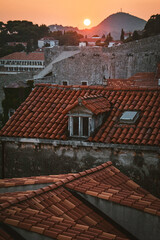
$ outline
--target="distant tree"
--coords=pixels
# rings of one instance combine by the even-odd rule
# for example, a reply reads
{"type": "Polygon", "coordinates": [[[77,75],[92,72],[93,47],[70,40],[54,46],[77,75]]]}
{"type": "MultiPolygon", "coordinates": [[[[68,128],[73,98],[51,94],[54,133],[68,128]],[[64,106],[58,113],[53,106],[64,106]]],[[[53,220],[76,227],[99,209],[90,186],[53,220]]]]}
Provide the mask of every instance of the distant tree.
{"type": "Polygon", "coordinates": [[[32,49],[32,44],[31,40],[28,40],[27,42],[27,46],[26,51],[27,53],[32,52],[33,48],[32,49]]]}
{"type": "MultiPolygon", "coordinates": [[[[25,51],[29,52],[35,50],[38,46],[38,39],[39,39],[45,36],[49,36],[49,29],[46,25],[42,25],[38,26],[37,24],[33,24],[32,22],[22,20],[24,21],[14,20],[16,21],[9,21],[5,24],[2,22],[0,22],[0,46],[2,50],[1,52],[0,50],[0,55],[1,57],[10,53],[15,52],[16,48],[17,47],[12,47],[12,48],[7,45],[7,42],[27,42],[27,50],[25,51]]],[[[23,47],[18,47],[19,51],[23,47]]]]}
{"type": "Polygon", "coordinates": [[[133,33],[132,40],[139,40],[140,38],[140,37],[137,31],[134,31],[133,33]]]}
{"type": "Polygon", "coordinates": [[[42,24],[41,26],[40,24],[39,31],[39,37],[49,36],[49,27],[45,26],[47,25],[42,24]]]}
{"type": "Polygon", "coordinates": [[[158,15],[152,15],[146,24],[144,29],[147,33],[148,37],[149,36],[160,34],[160,14],[156,14],[158,15]]]}
{"type": "Polygon", "coordinates": [[[105,41],[105,46],[108,46],[109,44],[109,42],[113,41],[113,36],[112,38],[111,33],[109,33],[106,38],[105,41]]]}
{"type": "Polygon", "coordinates": [[[53,37],[57,40],[59,40],[59,38],[63,35],[62,31],[56,31],[52,32],[48,35],[52,37],[53,37]]]}
{"type": "Polygon", "coordinates": [[[122,27],[120,39],[122,41],[124,41],[124,31],[122,27]]]}
{"type": "Polygon", "coordinates": [[[72,31],[67,31],[66,33],[61,36],[60,36],[58,40],[59,40],[59,44],[61,45],[65,45],[70,46],[78,45],[79,43],[80,38],[84,37],[82,36],[84,35],[79,34],[75,31],[76,32],[72,31]]]}

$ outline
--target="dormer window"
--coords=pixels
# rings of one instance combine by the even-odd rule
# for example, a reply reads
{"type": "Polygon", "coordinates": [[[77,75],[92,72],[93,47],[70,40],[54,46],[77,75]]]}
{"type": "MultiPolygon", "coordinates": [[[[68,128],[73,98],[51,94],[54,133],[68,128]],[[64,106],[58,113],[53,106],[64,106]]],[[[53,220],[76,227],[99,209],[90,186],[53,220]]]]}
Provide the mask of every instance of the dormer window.
{"type": "Polygon", "coordinates": [[[70,116],[69,120],[70,122],[70,126],[69,128],[70,132],[70,136],[79,137],[87,137],[91,134],[90,133],[92,130],[92,116],[70,116]],[[89,124],[90,122],[91,124],[89,124]]]}
{"type": "Polygon", "coordinates": [[[121,116],[120,119],[120,123],[135,123],[139,116],[139,112],[135,111],[124,111],[121,116]]]}
{"type": "Polygon", "coordinates": [[[80,137],[85,138],[90,136],[92,132],[93,132],[102,124],[107,111],[108,112],[110,109],[110,104],[105,97],[98,95],[92,95],[90,96],[82,97],[77,100],[73,105],[64,110],[65,113],[68,113],[69,119],[68,124],[69,122],[68,128],[70,137],[80,137]]]}

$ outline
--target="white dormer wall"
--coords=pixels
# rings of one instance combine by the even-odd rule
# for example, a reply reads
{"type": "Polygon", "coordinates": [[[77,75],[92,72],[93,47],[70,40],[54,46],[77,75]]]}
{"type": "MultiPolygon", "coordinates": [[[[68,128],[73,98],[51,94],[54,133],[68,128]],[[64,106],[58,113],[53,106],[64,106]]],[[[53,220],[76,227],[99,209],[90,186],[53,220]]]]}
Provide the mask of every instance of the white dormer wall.
{"type": "Polygon", "coordinates": [[[78,106],[74,108],[68,113],[69,119],[68,124],[68,128],[70,135],[70,136],[74,136],[73,132],[73,128],[74,122],[73,124],[74,118],[74,117],[78,117],[79,121],[79,136],[77,137],[84,137],[82,133],[83,131],[83,117],[89,118],[88,119],[88,136],[90,136],[93,131],[94,133],[95,129],[96,129],[102,125],[104,118],[106,114],[107,113],[104,113],[96,115],[85,107],[83,106],[78,106]]]}

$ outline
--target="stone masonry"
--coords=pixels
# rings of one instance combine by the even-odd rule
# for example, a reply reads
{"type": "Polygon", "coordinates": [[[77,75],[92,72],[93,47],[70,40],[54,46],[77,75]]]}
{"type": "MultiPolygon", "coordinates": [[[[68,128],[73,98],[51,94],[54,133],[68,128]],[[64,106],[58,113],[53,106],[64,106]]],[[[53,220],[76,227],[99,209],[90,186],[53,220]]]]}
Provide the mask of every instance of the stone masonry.
{"type": "Polygon", "coordinates": [[[50,83],[63,84],[63,81],[67,81],[71,85],[81,85],[82,81],[86,81],[90,85],[98,84],[103,85],[103,79],[109,79],[120,78],[125,79],[130,77],[139,72],[156,72],[157,65],[160,61],[160,35],[151,37],[120,45],[120,46],[110,48],[92,47],[66,47],[46,48],[45,55],[45,61],[48,65],[56,56],[64,51],[75,51],[80,50],[80,53],[65,59],[53,64],[49,79],[50,79],[50,83]]]}

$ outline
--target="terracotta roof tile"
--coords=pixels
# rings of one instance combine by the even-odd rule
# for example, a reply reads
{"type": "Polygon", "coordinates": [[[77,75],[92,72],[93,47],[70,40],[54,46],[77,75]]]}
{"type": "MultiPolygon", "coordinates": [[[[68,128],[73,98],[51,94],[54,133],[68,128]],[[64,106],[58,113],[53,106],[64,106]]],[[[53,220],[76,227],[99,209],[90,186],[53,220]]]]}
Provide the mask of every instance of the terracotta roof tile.
{"type": "MultiPolygon", "coordinates": [[[[39,191],[29,191],[27,196],[27,200],[23,199],[17,201],[13,203],[13,200],[8,206],[0,205],[4,208],[1,211],[1,218],[3,222],[9,225],[15,226],[22,229],[40,234],[53,238],[60,239],[75,239],[82,238],[93,239],[96,237],[99,239],[104,239],[100,237],[111,236],[120,237],[123,239],[127,239],[126,235],[120,231],[112,224],[108,222],[99,215],[92,210],[92,208],[88,207],[82,202],[61,186],[53,188],[52,186],[39,191]]],[[[1,194],[0,200],[2,201],[3,196],[11,196],[16,197],[22,193],[23,196],[24,192],[20,193],[1,194]]]]}
{"type": "Polygon", "coordinates": [[[113,89],[101,86],[100,87],[92,86],[85,86],[82,90],[81,86],[66,86],[56,86],[42,84],[37,86],[23,104],[18,109],[12,117],[6,124],[0,132],[1,136],[17,137],[40,138],[57,139],[66,140],[67,137],[66,133],[68,128],[68,122],[67,111],[71,109],[78,104],[78,99],[80,96],[82,104],[96,114],[103,112],[109,112],[108,116],[105,121],[99,129],[100,130],[94,132],[93,136],[88,138],[88,141],[119,144],[134,144],[158,146],[160,145],[159,133],[160,125],[160,110],[159,106],[160,98],[160,92],[157,88],[147,89],[139,89],[133,88],[127,89],[113,89]],[[137,124],[127,124],[120,123],[119,119],[123,112],[131,109],[139,111],[140,115],[136,123],[137,124]]]}
{"type": "Polygon", "coordinates": [[[24,52],[16,52],[5,56],[1,58],[0,59],[9,60],[44,60],[44,52],[32,52],[27,54],[24,52]]]}

